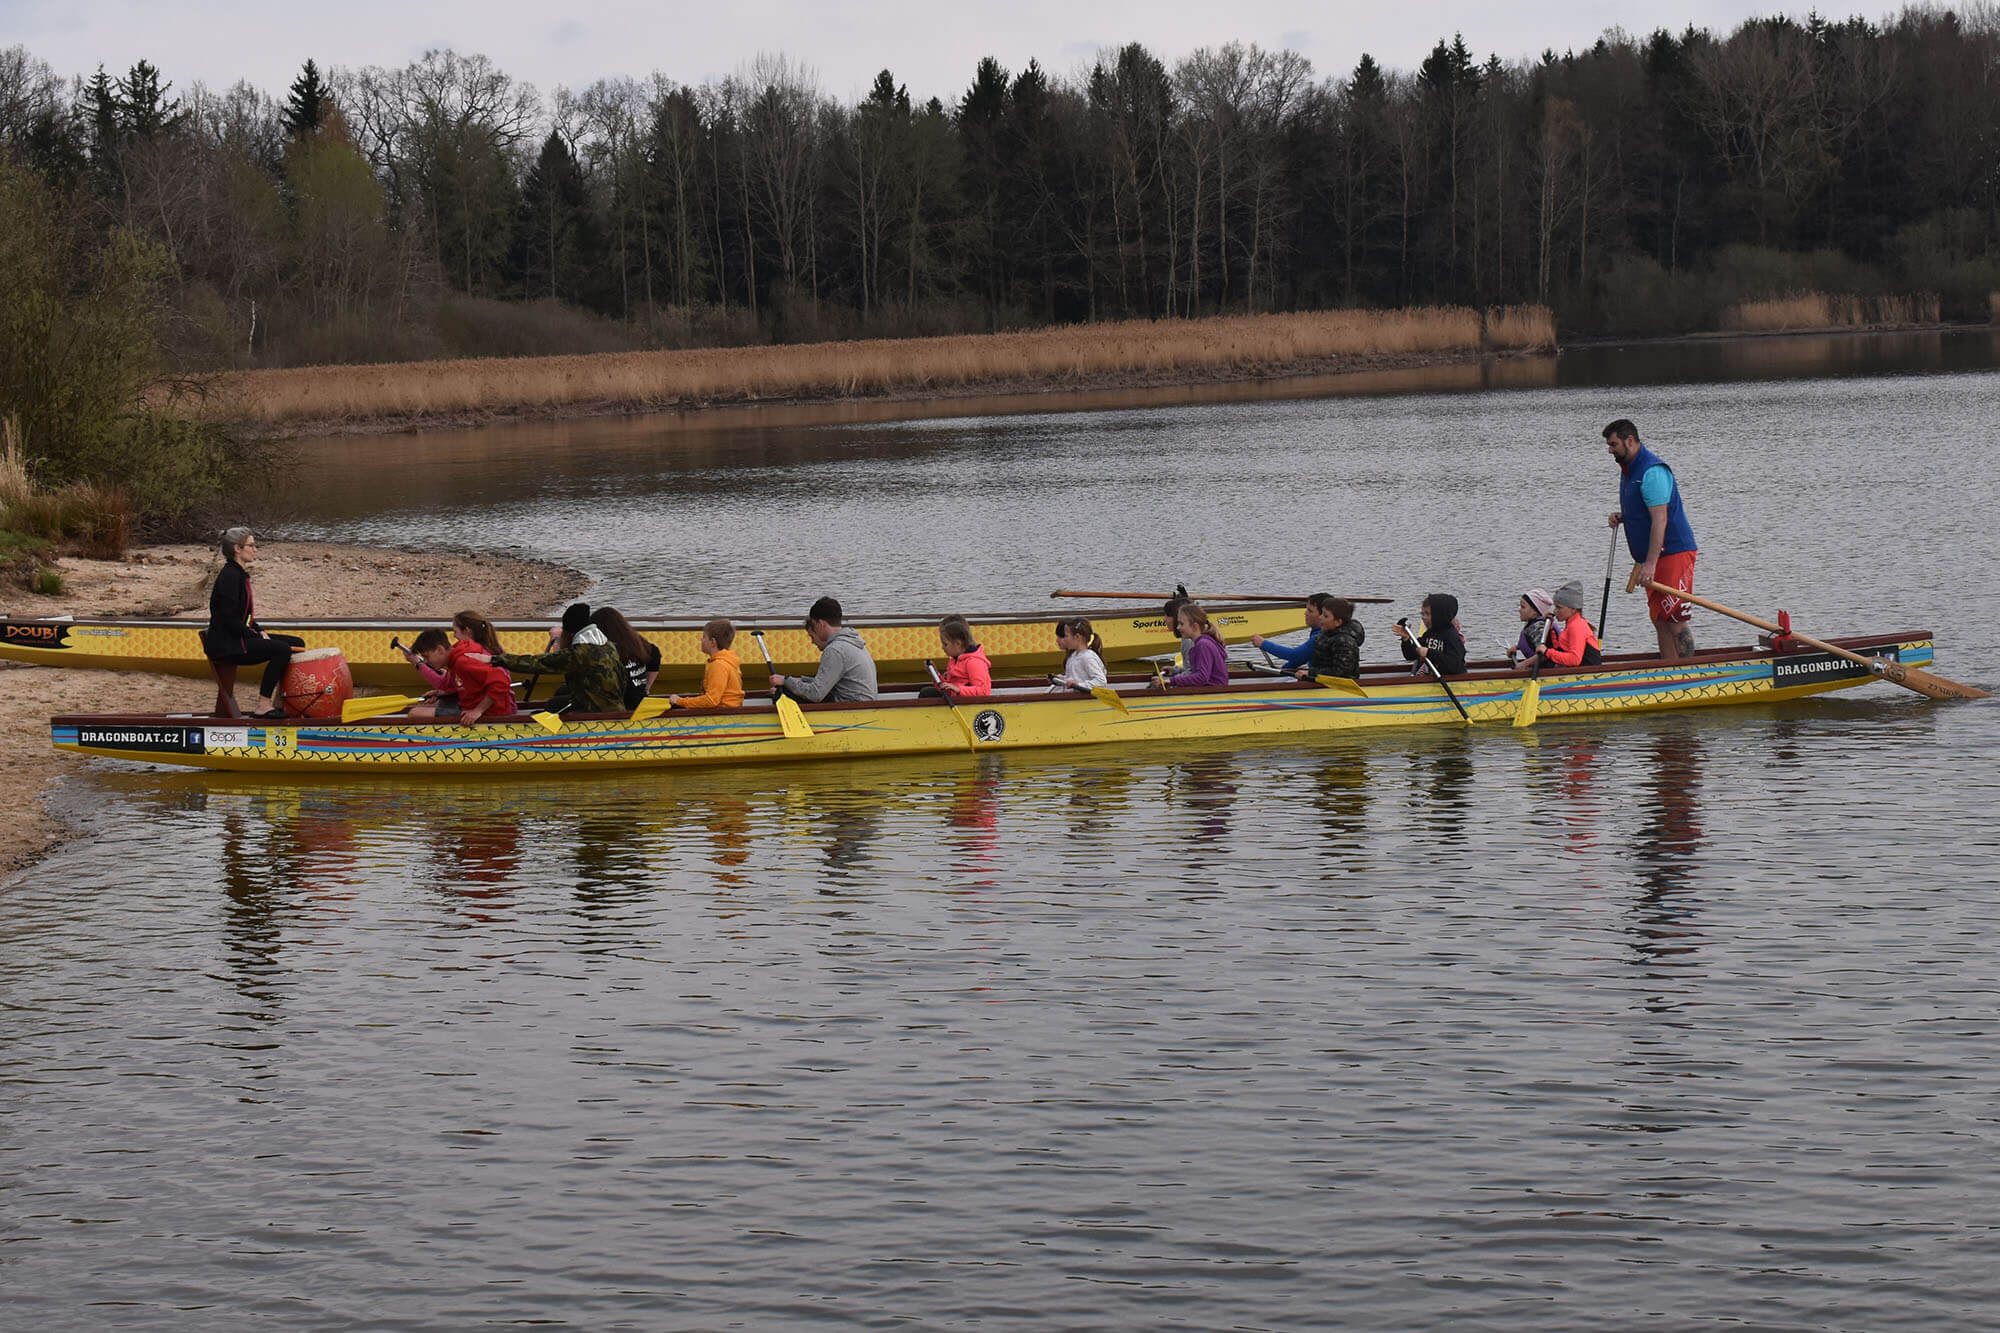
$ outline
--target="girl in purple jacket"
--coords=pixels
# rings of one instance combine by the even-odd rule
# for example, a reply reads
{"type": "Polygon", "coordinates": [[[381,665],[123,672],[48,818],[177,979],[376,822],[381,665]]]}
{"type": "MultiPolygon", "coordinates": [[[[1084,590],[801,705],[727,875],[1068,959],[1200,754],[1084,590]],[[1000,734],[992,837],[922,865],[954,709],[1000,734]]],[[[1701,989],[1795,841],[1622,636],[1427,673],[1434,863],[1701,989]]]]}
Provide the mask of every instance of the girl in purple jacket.
{"type": "Polygon", "coordinates": [[[1175,629],[1183,638],[1193,640],[1188,652],[1188,668],[1170,677],[1169,684],[1179,687],[1212,688],[1228,685],[1228,674],[1226,648],[1206,614],[1198,604],[1189,601],[1178,610],[1175,629]]]}

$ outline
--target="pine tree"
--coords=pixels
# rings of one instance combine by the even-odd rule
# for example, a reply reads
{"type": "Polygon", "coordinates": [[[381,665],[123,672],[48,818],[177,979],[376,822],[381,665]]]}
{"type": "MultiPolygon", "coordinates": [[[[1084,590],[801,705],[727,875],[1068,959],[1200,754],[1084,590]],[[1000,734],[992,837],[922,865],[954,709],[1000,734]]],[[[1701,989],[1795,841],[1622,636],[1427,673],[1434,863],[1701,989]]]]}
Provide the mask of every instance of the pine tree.
{"type": "Polygon", "coordinates": [[[161,84],[158,69],[143,59],[132,66],[127,77],[117,83],[124,132],[134,139],[149,139],[178,125],[180,117],[179,101],[167,97],[171,84],[161,84]]]}
{"type": "Polygon", "coordinates": [[[301,73],[292,85],[280,118],[288,138],[294,139],[315,134],[324,122],[331,100],[331,94],[312,59],[307,59],[301,73]]]}

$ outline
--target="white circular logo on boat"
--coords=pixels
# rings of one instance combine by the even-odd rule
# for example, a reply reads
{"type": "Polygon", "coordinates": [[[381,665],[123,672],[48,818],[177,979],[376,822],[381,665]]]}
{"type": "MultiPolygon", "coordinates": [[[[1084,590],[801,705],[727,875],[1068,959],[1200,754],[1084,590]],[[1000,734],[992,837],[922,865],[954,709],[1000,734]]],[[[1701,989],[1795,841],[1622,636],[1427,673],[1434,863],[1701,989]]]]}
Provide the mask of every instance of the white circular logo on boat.
{"type": "Polygon", "coordinates": [[[974,734],[980,741],[989,742],[998,740],[1004,733],[1005,725],[1004,718],[997,711],[989,709],[980,711],[975,717],[972,726],[974,734]]]}

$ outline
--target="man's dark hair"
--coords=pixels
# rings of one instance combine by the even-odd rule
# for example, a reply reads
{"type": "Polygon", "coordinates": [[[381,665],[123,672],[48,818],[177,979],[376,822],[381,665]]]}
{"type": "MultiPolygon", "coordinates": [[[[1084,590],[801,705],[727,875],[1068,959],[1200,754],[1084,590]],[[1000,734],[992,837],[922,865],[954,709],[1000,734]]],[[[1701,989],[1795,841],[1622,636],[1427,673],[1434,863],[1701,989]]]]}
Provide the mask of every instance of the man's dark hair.
{"type": "Polygon", "coordinates": [[[1343,598],[1329,596],[1321,608],[1323,614],[1331,614],[1343,624],[1352,620],[1355,610],[1354,604],[1349,600],[1343,598]]]}
{"type": "Polygon", "coordinates": [[[1629,419],[1620,418],[1609,423],[1603,430],[1602,435],[1607,440],[1614,438],[1636,441],[1640,438],[1636,425],[1629,419]]]}
{"type": "Polygon", "coordinates": [[[813,604],[808,613],[808,620],[815,620],[837,626],[843,624],[843,610],[839,601],[831,596],[822,596],[813,604]]]}
{"type": "Polygon", "coordinates": [[[1321,592],[1316,592],[1305,599],[1307,604],[1316,610],[1323,611],[1329,601],[1336,600],[1333,594],[1321,592]]]}
{"type": "Polygon", "coordinates": [[[411,646],[411,651],[420,655],[437,648],[447,647],[450,641],[444,630],[434,627],[425,629],[417,635],[411,646]]]}

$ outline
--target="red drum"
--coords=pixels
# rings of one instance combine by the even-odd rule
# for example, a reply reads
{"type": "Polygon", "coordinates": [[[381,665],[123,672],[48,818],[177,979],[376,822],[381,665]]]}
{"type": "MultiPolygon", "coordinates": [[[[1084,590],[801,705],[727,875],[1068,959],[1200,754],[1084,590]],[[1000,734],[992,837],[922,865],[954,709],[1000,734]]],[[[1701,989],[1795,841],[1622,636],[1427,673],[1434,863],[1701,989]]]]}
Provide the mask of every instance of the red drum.
{"type": "Polygon", "coordinates": [[[323,647],[294,653],[280,690],[280,699],[285,712],[292,717],[321,719],[340,717],[343,703],[353,696],[353,683],[350,670],[339,647],[323,647]]]}

